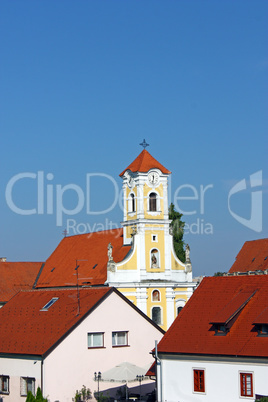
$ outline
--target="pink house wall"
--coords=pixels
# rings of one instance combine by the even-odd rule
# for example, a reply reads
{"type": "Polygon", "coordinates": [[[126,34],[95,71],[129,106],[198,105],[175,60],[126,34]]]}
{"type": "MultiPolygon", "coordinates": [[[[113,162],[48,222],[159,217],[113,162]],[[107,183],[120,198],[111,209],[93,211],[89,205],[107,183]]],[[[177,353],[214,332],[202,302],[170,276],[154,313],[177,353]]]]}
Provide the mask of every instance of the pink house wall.
{"type": "MultiPolygon", "coordinates": [[[[103,302],[45,359],[43,375],[44,381],[44,396],[48,396],[50,401],[71,402],[77,389],[81,389],[83,385],[90,388],[92,393],[97,390],[97,384],[93,379],[95,371],[103,372],[114,367],[116,365],[126,361],[137,365],[141,367],[148,366],[153,362],[153,357],[149,353],[154,346],[154,341],[162,338],[162,333],[117,295],[113,293],[103,302]],[[87,334],[91,332],[104,332],[104,348],[92,349],[88,349],[87,342],[87,334]],[[129,331],[128,346],[124,347],[112,347],[112,331],[129,331]]],[[[100,382],[100,390],[113,387],[114,383],[107,383],[100,382]]]]}

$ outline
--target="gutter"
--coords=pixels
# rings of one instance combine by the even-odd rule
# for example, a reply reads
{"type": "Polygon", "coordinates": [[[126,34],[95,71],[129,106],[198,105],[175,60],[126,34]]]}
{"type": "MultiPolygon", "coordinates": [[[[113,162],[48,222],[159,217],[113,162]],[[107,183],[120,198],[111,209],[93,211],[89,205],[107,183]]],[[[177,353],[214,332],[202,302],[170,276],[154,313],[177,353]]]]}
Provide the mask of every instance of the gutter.
{"type": "Polygon", "coordinates": [[[43,387],[44,389],[43,384],[43,364],[44,360],[42,356],[41,365],[41,390],[43,397],[44,395],[44,391],[43,387]]]}
{"type": "Polygon", "coordinates": [[[157,402],[162,402],[162,363],[158,356],[157,341],[155,341],[155,349],[154,353],[156,368],[156,383],[157,399],[156,397],[157,402]]]}

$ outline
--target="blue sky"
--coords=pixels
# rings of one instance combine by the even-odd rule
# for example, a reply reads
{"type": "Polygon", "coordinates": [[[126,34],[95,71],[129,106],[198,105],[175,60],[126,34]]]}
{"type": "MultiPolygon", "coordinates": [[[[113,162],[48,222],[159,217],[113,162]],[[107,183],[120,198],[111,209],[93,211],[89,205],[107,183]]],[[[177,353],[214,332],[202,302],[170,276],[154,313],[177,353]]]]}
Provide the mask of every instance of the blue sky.
{"type": "Polygon", "coordinates": [[[150,145],[148,151],[172,172],[170,199],[183,211],[187,229],[184,240],[190,244],[194,275],[210,275],[218,271],[228,271],[245,241],[268,237],[267,197],[268,59],[267,1],[183,1],[122,1],[3,1],[0,5],[0,55],[0,134],[1,147],[0,170],[0,255],[11,261],[45,261],[61,240],[63,230],[69,225],[69,234],[82,233],[84,228],[99,229],[119,226],[123,215],[116,199],[115,187],[121,188],[120,172],[143,150],[138,144],[145,138],[150,145]],[[64,187],[63,204],[66,209],[75,209],[83,192],[85,203],[80,213],[62,214],[62,225],[57,218],[57,200],[64,187]],[[19,214],[12,209],[5,195],[11,186],[13,204],[23,210],[40,209],[31,215],[19,214]],[[53,194],[49,208],[40,206],[41,187],[46,201],[47,193],[53,194]],[[231,189],[239,182],[248,188],[230,195],[231,189]],[[78,196],[74,190],[67,191],[67,184],[81,192],[78,196]],[[250,188],[250,175],[256,187],[250,188]],[[89,187],[86,178],[93,174],[90,181],[89,187]],[[109,212],[101,213],[114,204],[109,212]],[[183,196],[193,197],[182,201],[183,196]],[[207,189],[202,200],[202,190],[207,189]],[[88,212],[86,202],[90,203],[88,212]]]}

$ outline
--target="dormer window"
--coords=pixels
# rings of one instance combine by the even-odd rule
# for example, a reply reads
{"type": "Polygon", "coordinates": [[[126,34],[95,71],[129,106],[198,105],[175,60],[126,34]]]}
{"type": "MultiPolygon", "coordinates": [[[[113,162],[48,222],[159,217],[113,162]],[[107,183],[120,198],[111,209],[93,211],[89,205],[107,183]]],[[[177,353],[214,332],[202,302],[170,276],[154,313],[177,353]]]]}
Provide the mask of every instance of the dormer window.
{"type": "Polygon", "coordinates": [[[158,211],[157,210],[157,194],[155,192],[151,192],[153,193],[150,193],[149,198],[149,211],[154,212],[158,211]]]}
{"type": "Polygon", "coordinates": [[[222,310],[217,313],[209,323],[213,325],[212,329],[216,330],[215,331],[215,335],[226,335],[230,330],[232,326],[238,317],[243,309],[250,300],[255,295],[256,291],[248,290],[241,290],[229,303],[224,306],[222,310]]]}
{"type": "Polygon", "coordinates": [[[256,328],[258,332],[258,336],[264,337],[268,337],[268,324],[256,324],[256,328]]]}
{"type": "Polygon", "coordinates": [[[228,333],[229,329],[223,324],[215,324],[215,335],[226,335],[228,333]]]}

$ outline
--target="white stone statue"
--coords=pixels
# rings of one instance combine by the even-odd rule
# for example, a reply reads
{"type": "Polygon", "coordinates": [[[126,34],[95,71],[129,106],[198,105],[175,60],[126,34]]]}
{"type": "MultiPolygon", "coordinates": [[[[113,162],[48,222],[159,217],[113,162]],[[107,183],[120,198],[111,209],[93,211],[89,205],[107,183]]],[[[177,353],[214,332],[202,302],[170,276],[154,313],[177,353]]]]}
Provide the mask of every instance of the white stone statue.
{"type": "Polygon", "coordinates": [[[190,248],[188,244],[187,243],[185,250],[185,252],[186,262],[190,262],[190,248]]]}
{"type": "Polygon", "coordinates": [[[108,259],[109,261],[113,261],[112,252],[113,247],[112,246],[110,242],[108,245],[108,259]]]}

